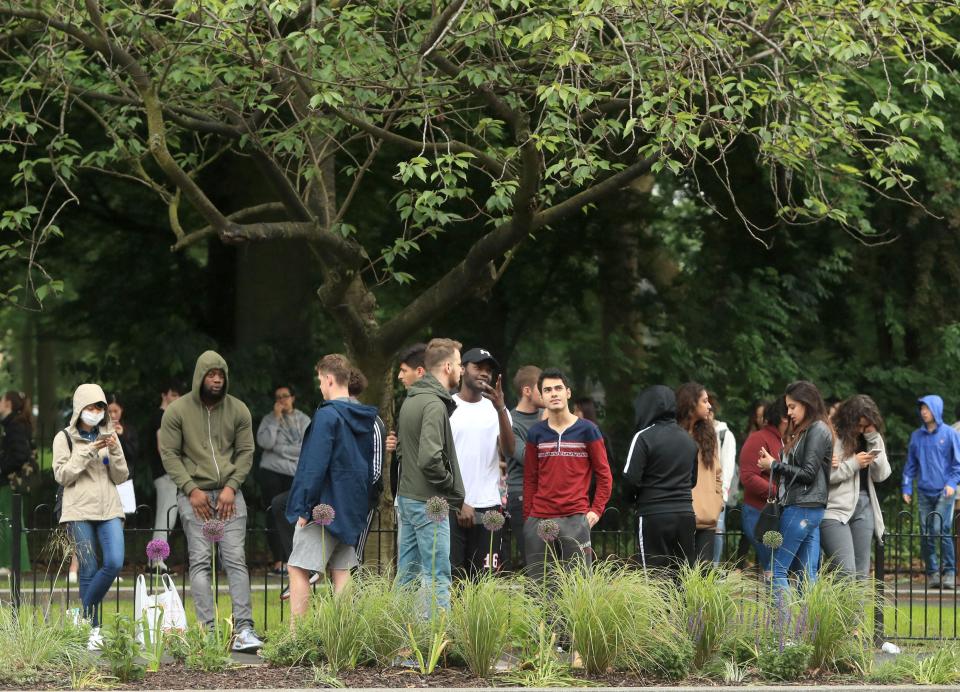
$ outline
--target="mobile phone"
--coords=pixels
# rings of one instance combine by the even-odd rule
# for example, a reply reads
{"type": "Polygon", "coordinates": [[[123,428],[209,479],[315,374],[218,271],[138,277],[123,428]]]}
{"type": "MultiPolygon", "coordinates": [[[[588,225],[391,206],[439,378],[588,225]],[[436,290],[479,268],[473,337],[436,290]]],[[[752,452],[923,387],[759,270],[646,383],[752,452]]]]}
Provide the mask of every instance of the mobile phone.
{"type": "Polygon", "coordinates": [[[880,451],[881,450],[873,449],[875,450],[871,450],[867,451],[867,455],[868,454],[875,458],[879,455],[880,451]]]}

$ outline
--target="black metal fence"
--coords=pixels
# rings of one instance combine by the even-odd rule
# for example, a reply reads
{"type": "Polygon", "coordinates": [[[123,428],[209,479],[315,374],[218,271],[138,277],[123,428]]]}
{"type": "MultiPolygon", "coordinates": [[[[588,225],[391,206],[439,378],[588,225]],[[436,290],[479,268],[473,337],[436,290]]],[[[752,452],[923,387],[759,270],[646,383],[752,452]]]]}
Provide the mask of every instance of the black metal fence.
{"type": "MultiPolygon", "coordinates": [[[[921,558],[922,528],[914,513],[901,510],[889,516],[884,543],[875,542],[873,568],[879,599],[873,614],[875,639],[905,640],[960,639],[957,590],[933,589],[921,558]]],[[[54,540],[60,530],[54,525],[52,507],[42,504],[35,508],[25,522],[21,521],[22,497],[14,494],[10,521],[12,532],[9,600],[14,607],[30,607],[62,612],[79,605],[77,586],[66,579],[69,557],[64,550],[65,541],[54,540]],[[31,555],[38,556],[30,573],[24,574],[21,570],[21,534],[27,537],[31,555]]],[[[145,546],[153,535],[154,511],[143,504],[125,523],[126,581],[117,583],[102,607],[119,612],[132,611],[135,583],[130,574],[144,573],[152,586],[154,576],[147,566],[145,546]]],[[[288,614],[279,594],[287,585],[284,576],[272,576],[270,560],[249,565],[255,624],[262,632],[283,622],[288,614]]],[[[593,550],[600,557],[616,556],[627,558],[635,555],[637,542],[636,520],[632,513],[610,506],[592,533],[593,550]]],[[[365,548],[364,565],[382,572],[394,568],[396,553],[396,531],[391,516],[385,518],[375,514],[365,548]]],[[[740,510],[728,509],[725,534],[720,535],[722,560],[746,569],[758,569],[749,562],[753,557],[752,549],[742,550],[747,541],[740,529],[740,510]]],[[[172,550],[170,564],[178,568],[177,584],[182,598],[190,612],[186,540],[179,525],[167,535],[172,550]]],[[[247,555],[265,555],[268,530],[248,520],[247,555]]],[[[947,538],[956,546],[956,520],[948,532],[934,533],[933,539],[947,538]]],[[[218,603],[227,590],[215,574],[214,589],[218,603]]]]}

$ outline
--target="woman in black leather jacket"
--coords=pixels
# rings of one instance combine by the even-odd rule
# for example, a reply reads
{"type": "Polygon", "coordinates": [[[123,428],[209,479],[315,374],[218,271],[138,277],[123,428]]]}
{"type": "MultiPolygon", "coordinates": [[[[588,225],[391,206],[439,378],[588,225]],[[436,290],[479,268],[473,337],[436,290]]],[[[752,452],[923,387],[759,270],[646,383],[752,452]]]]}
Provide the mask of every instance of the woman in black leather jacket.
{"type": "Polygon", "coordinates": [[[774,587],[785,592],[789,587],[787,576],[790,571],[800,572],[808,582],[816,579],[820,555],[820,525],[827,504],[834,435],[823,399],[815,385],[805,380],[791,383],[786,389],[785,398],[790,426],[787,435],[787,445],[783,451],[782,461],[775,460],[765,449],[761,451],[758,463],[761,469],[772,469],[777,481],[782,509],[780,526],[783,542],[774,555],[773,575],[774,587]]]}

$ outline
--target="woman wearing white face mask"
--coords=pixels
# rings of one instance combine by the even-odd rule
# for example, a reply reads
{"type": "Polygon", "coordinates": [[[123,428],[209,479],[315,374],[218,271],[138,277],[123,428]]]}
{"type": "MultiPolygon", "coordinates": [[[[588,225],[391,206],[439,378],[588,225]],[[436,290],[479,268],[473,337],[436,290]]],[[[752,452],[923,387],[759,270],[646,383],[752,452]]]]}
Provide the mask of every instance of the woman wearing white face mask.
{"type": "Polygon", "coordinates": [[[88,648],[96,649],[100,647],[99,606],[122,567],[124,558],[122,523],[124,512],[116,486],[128,478],[128,470],[121,446],[115,433],[112,419],[105,415],[107,406],[104,392],[97,384],[81,384],[74,393],[71,424],[55,436],[53,443],[53,467],[55,479],[64,489],[60,523],[66,524],[75,542],[79,566],[79,590],[84,617],[89,619],[92,627],[88,648]],[[97,562],[97,545],[103,557],[102,565],[97,562]]]}

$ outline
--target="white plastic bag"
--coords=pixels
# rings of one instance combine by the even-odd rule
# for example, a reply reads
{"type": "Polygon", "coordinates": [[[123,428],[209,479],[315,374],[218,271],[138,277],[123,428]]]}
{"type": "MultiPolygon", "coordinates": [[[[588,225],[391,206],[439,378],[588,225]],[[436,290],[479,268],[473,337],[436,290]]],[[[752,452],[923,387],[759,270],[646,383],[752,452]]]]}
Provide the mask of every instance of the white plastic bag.
{"type": "Polygon", "coordinates": [[[145,576],[141,574],[137,578],[135,593],[135,605],[137,640],[143,646],[145,642],[144,626],[147,626],[150,641],[154,641],[157,627],[164,631],[178,630],[185,631],[187,627],[186,615],[181,598],[170,575],[163,574],[156,594],[150,595],[147,589],[145,576]]]}

